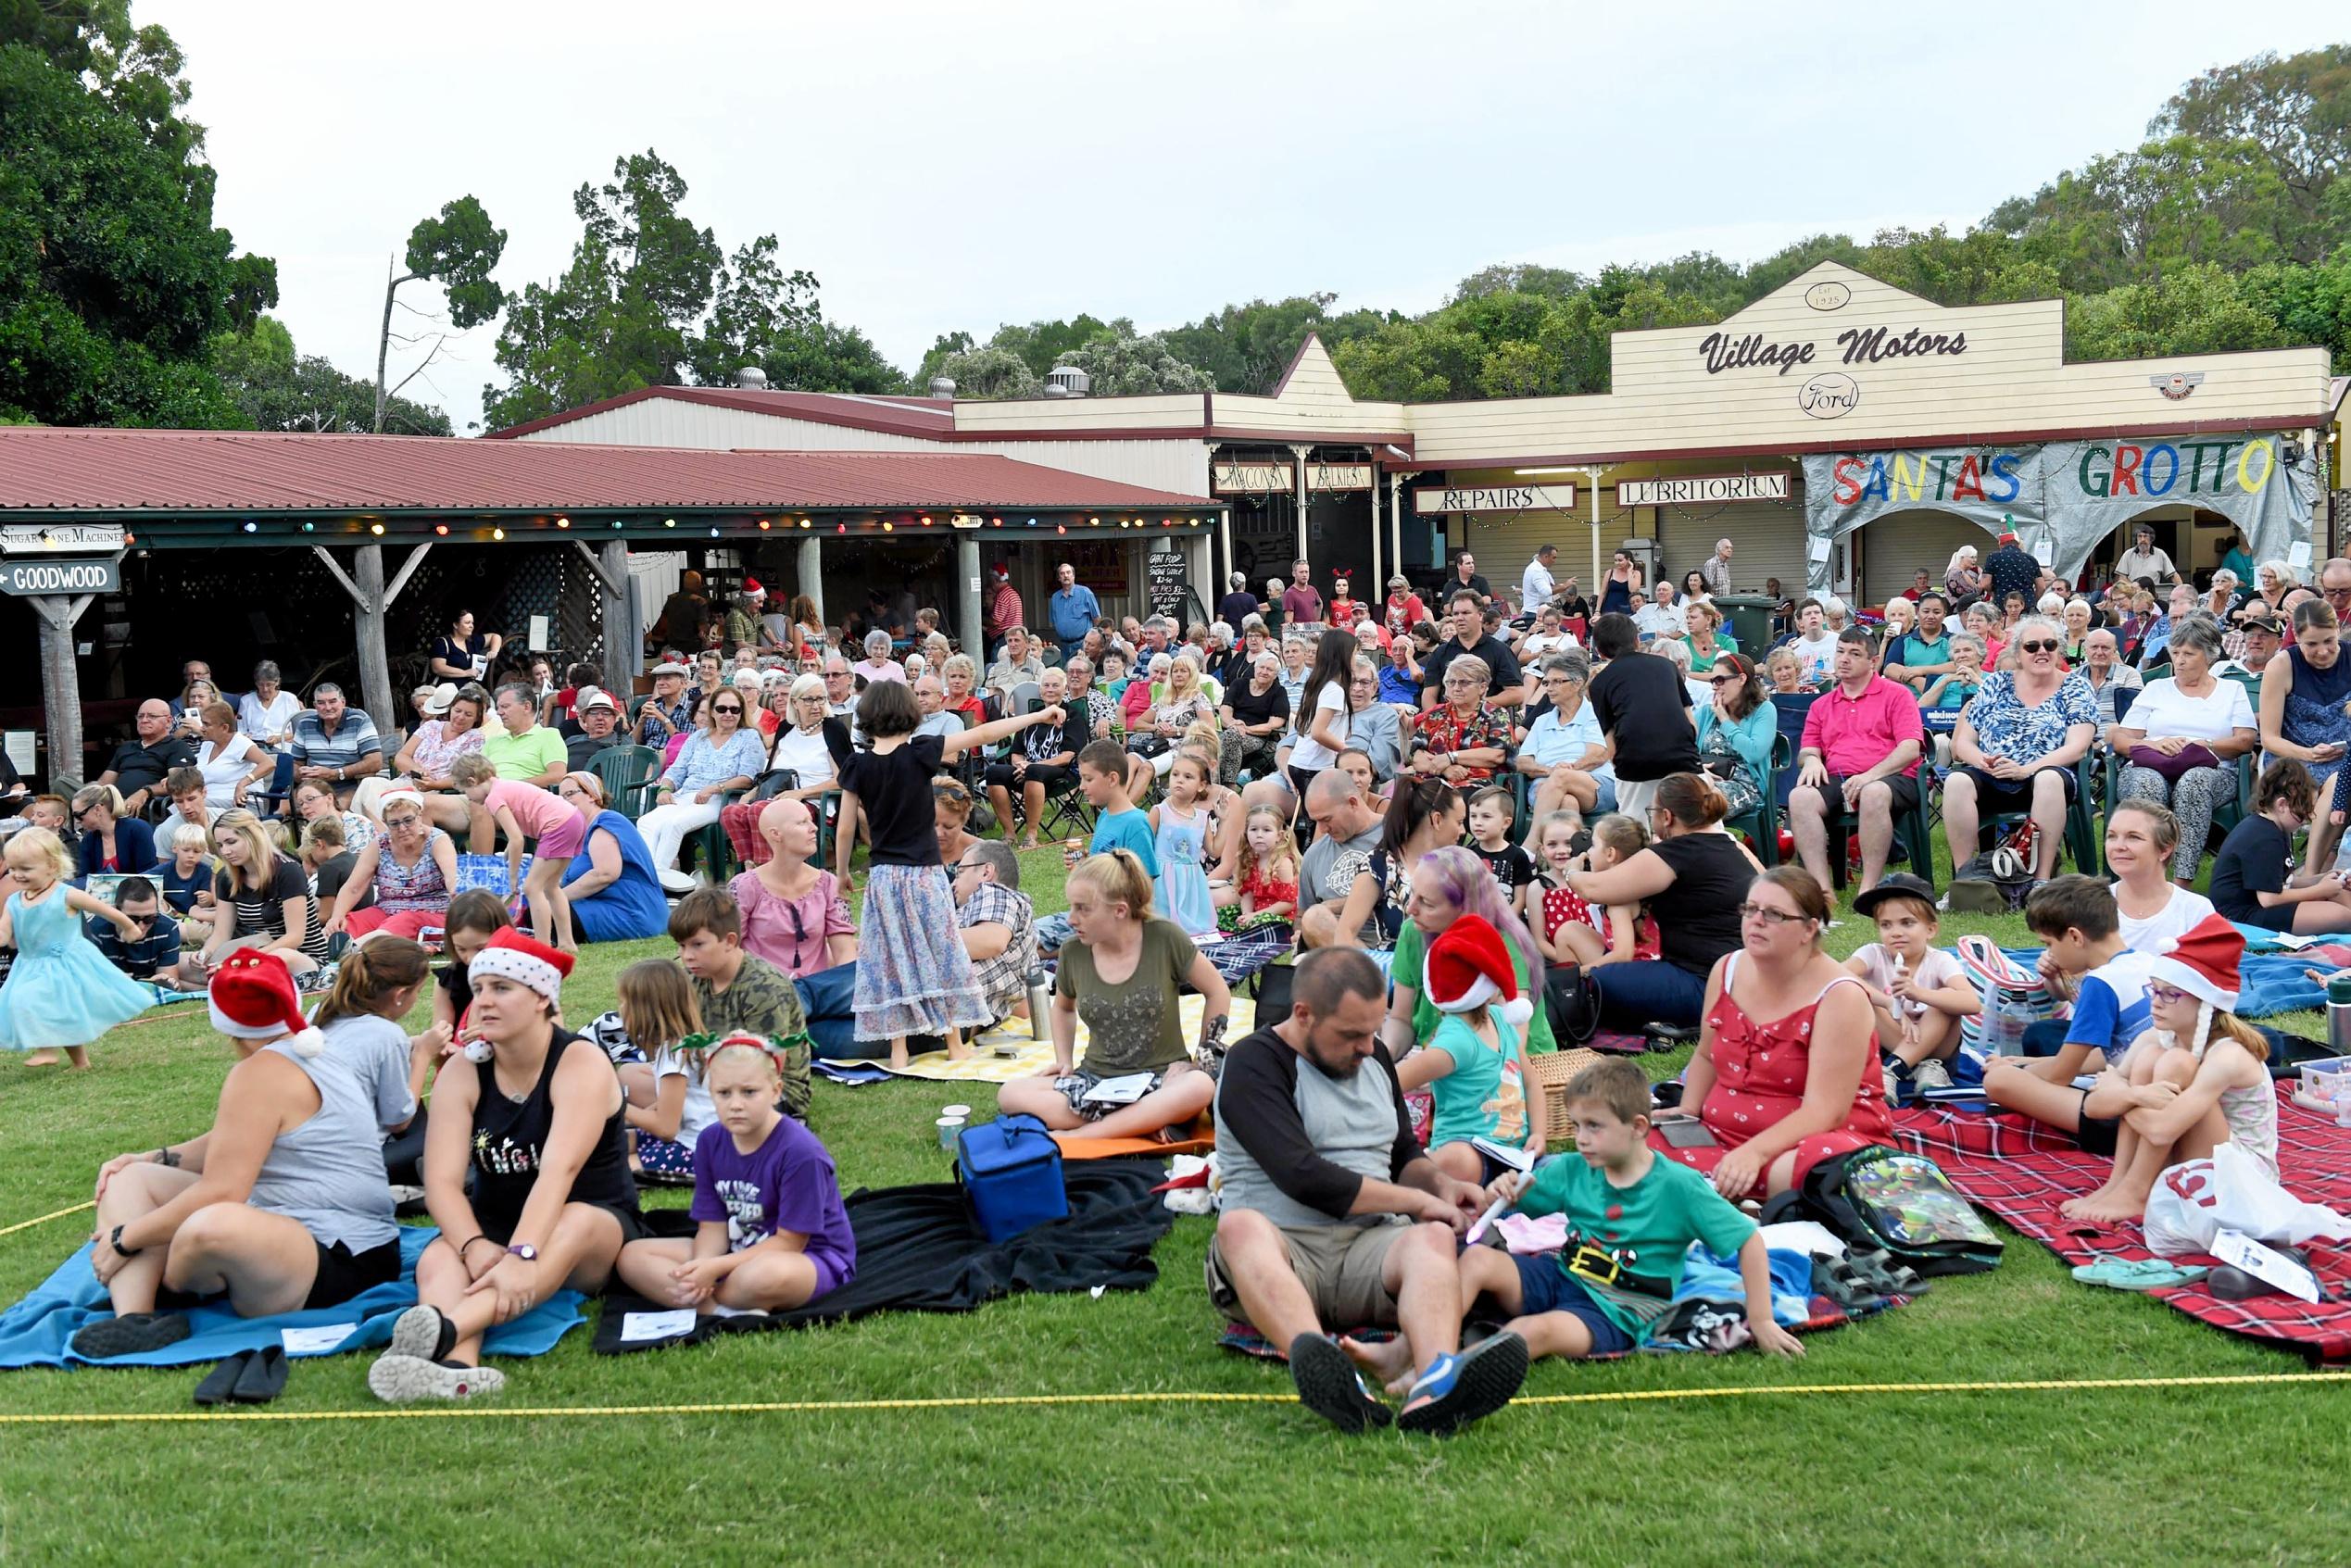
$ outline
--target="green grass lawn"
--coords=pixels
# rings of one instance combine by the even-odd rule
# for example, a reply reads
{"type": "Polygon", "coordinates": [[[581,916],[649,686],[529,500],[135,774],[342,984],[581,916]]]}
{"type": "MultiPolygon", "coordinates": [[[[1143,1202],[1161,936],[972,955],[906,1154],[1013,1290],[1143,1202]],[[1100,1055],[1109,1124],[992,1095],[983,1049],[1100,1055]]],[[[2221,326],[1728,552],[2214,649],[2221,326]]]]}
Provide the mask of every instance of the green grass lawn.
{"type": "MultiPolygon", "coordinates": [[[[741,1413],[637,1413],[654,1405],[1129,1392],[1288,1395],[1287,1373],[1218,1351],[1200,1274],[1211,1221],[1184,1217],[1158,1250],[1160,1283],[1141,1294],[1012,1299],[962,1318],[902,1316],[613,1359],[594,1357],[582,1329],[545,1358],[512,1363],[501,1407],[604,1411],[606,1415],[0,1426],[0,1560],[623,1562],[649,1548],[673,1562],[809,1556],[828,1562],[1369,1561],[1852,1562],[2245,1560],[2336,1562],[2346,1555],[2340,1481],[2351,1461],[2351,1386],[2319,1381],[2298,1359],[2210,1331],[2151,1301],[2075,1285],[2039,1245],[2016,1238],[1996,1273],[1942,1281],[1917,1305],[1810,1340],[1804,1361],[1657,1357],[1536,1368],[1521,1404],[1442,1445],[1388,1433],[1346,1439],[1289,1403],[1166,1403],[741,1413]],[[1775,1387],[2266,1374],[2293,1382],[2180,1388],[1772,1394],[1775,1387]],[[1541,1396],[1754,1389],[1716,1399],[1540,1404],[1541,1396]]],[[[230,1055],[195,1010],[122,1029],[94,1048],[95,1072],[73,1077],[0,1059],[0,1226],[84,1200],[102,1159],[202,1130],[230,1055]]],[[[949,1086],[899,1082],[850,1090],[818,1082],[814,1121],[850,1187],[942,1179],[932,1120],[949,1086]]],[[[202,1370],[19,1373],[0,1376],[0,1414],[185,1412],[202,1370]]],[[[301,1361],[274,1412],[377,1411],[358,1356],[301,1361]]],[[[87,1234],[82,1215],[0,1237],[0,1298],[29,1289],[87,1234]]],[[[566,990],[574,1021],[610,1005],[615,971],[666,943],[592,949],[566,990]]],[[[1059,905],[1056,853],[1024,858],[1041,907],[1059,905]]],[[[1979,929],[2021,946],[2021,921],[1961,917],[1943,935],[1979,929]]],[[[1850,917],[1828,939],[1842,953],[1868,937],[1850,917]]]]}

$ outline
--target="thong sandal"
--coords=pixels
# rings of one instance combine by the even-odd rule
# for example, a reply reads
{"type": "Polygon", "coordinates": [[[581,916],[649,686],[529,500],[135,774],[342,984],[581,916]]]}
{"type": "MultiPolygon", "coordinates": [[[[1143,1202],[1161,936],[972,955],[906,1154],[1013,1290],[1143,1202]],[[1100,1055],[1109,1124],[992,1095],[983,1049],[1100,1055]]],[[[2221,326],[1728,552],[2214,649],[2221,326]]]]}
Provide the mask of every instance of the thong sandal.
{"type": "Polygon", "coordinates": [[[2131,1260],[2114,1256],[2099,1256],[2091,1263],[2076,1266],[2070,1271],[2073,1278],[2083,1283],[2131,1291],[2144,1291],[2192,1285],[2204,1279],[2210,1271],[2201,1266],[2184,1266],[2158,1258],[2131,1260]]]}
{"type": "Polygon", "coordinates": [[[1370,1426],[1387,1426],[1395,1417],[1386,1403],[1374,1396],[1363,1380],[1352,1360],[1326,1335],[1307,1332],[1295,1337],[1289,1348],[1289,1367],[1302,1405],[1343,1431],[1356,1434],[1370,1426]]]}
{"type": "Polygon", "coordinates": [[[1438,1358],[1412,1385],[1398,1424],[1402,1430],[1446,1436],[1504,1407],[1524,1381],[1530,1361],[1528,1346],[1520,1335],[1504,1330],[1467,1349],[1438,1358]]]}

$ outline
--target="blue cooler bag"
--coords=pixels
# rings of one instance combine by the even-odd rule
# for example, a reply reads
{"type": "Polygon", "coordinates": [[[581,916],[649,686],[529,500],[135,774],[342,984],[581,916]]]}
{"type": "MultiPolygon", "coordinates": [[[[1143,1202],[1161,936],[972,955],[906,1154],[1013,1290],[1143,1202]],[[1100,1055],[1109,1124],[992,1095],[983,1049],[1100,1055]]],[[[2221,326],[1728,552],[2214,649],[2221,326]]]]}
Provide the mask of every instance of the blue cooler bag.
{"type": "Polygon", "coordinates": [[[1034,1116],[1014,1114],[968,1127],[958,1137],[957,1173],[975,1223],[992,1243],[1000,1243],[1043,1223],[1065,1218],[1068,1209],[1060,1149],[1042,1122],[1034,1116]]]}

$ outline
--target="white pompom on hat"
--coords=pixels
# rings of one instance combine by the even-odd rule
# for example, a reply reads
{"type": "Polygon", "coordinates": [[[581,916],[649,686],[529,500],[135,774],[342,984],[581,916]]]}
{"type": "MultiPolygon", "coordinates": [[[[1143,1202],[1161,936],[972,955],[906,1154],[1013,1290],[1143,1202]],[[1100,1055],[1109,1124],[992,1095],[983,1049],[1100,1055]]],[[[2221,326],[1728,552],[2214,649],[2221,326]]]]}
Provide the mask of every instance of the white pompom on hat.
{"type": "Polygon", "coordinates": [[[2233,1012],[2239,1005],[2241,982],[2240,966],[2245,945],[2244,937],[2223,917],[2215,912],[2178,937],[2171,947],[2149,961],[2148,978],[2163,982],[2216,1008],[2233,1012]]]}
{"type": "Polygon", "coordinates": [[[319,1056],[324,1046],[323,1034],[307,1022],[300,1009],[297,988],[283,959],[273,952],[242,948],[228,955],[209,981],[207,1002],[212,1025],[222,1034],[237,1039],[266,1040],[285,1037],[289,1048],[306,1058],[319,1056]]]}
{"type": "Polygon", "coordinates": [[[1522,1028],[1532,1018],[1532,1004],[1521,995],[1509,952],[1501,934],[1481,916],[1465,913],[1429,946],[1424,967],[1424,993],[1440,1012],[1462,1013],[1490,1006],[1502,1021],[1522,1028]]]}
{"type": "Polygon", "coordinates": [[[561,980],[573,969],[574,958],[535,939],[517,928],[506,927],[497,932],[468,964],[468,980],[477,984],[485,976],[502,977],[531,989],[551,1002],[559,1002],[561,980]]]}

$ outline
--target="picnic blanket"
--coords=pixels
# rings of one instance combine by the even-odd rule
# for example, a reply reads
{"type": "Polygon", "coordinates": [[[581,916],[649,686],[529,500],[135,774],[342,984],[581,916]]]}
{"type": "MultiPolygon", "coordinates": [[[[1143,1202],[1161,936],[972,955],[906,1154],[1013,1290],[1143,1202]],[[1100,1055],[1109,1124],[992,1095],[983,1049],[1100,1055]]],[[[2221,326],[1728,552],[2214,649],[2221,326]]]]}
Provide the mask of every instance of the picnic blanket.
{"type": "Polygon", "coordinates": [[[1165,1159],[1179,1155],[1210,1153],[1215,1147],[1213,1114],[1203,1112],[1189,1125],[1178,1130],[1184,1135],[1174,1141],[1163,1141],[1156,1137],[1078,1138],[1065,1133],[1052,1134],[1064,1160],[1086,1160],[1125,1157],[1165,1159]]]}
{"type": "MultiPolygon", "coordinates": [[[[629,1338],[629,1317],[658,1314],[665,1308],[622,1291],[607,1297],[596,1331],[595,1349],[612,1355],[704,1339],[715,1334],[844,1322],[887,1311],[962,1312],[1015,1292],[1075,1293],[1100,1289],[1143,1290],[1159,1277],[1150,1249],[1176,1222],[1153,1189],[1164,1175],[1156,1160],[1115,1160],[1064,1166],[1070,1214],[994,1245],[972,1223],[961,1188],[950,1183],[859,1191],[845,1204],[857,1245],[857,1269],[849,1283],[799,1310],[768,1316],[703,1317],[685,1331],[629,1338]]],[[[650,1216],[658,1225],[671,1210],[650,1216]]]]}
{"type": "MultiPolygon", "coordinates": [[[[2102,1256],[2138,1259],[2152,1257],[2136,1221],[2104,1228],[2063,1217],[2059,1203],[2099,1188],[2111,1170],[2109,1159],[2082,1152],[2068,1134],[2012,1113],[1985,1115],[1930,1107],[1894,1112],[1899,1143],[1935,1160],[1957,1190],[2018,1231],[2045,1245],[2070,1265],[2102,1256]]],[[[2282,1294],[2223,1301],[2197,1285],[2146,1292],[2202,1323],[2258,1339],[2276,1341],[2332,1361],[2351,1358],[2351,1300],[2308,1304],[2282,1294]]],[[[2295,1196],[2339,1210],[2351,1210],[2351,1130],[2281,1098],[2278,1115],[2281,1175],[2295,1196]]],[[[2321,1241],[2308,1244],[2309,1260],[2329,1289],[2343,1294],[2351,1285],[2351,1247],[2321,1241]]]]}
{"type": "MultiPolygon", "coordinates": [[[[962,1061],[950,1061],[943,1049],[912,1056],[905,1069],[890,1069],[885,1061],[873,1062],[899,1076],[937,1081],[1003,1083],[1049,1072],[1054,1064],[1049,1024],[1040,1033],[1029,1020],[1012,1018],[978,1039],[973,1055],[962,1061]],[[998,1042],[1017,1046],[1016,1054],[1007,1057],[995,1054],[998,1042]]],[[[1179,997],[1179,1027],[1183,1040],[1197,1041],[1205,1001],[1198,993],[1188,993],[1179,997]]],[[[1236,997],[1231,1002],[1226,1040],[1235,1043],[1254,1030],[1254,1003],[1236,997]]],[[[1090,1031],[1081,1017],[1075,1025],[1075,1056],[1083,1060],[1090,1031]]]]}
{"type": "MultiPolygon", "coordinates": [[[[405,1226],[399,1230],[404,1270],[401,1277],[333,1307],[248,1319],[238,1317],[222,1304],[191,1311],[191,1336],[163,1348],[93,1361],[71,1351],[69,1340],[86,1322],[112,1311],[92,1269],[86,1243],[22,1300],[0,1315],[0,1368],[88,1366],[181,1366],[213,1362],[242,1352],[280,1344],[289,1356],[323,1355],[388,1344],[395,1317],[417,1301],[414,1281],[415,1260],[438,1231],[431,1227],[405,1226]]],[[[580,1293],[562,1289],[526,1313],[488,1332],[484,1348],[489,1355],[533,1356],[546,1353],[584,1317],[580,1293]]]]}

